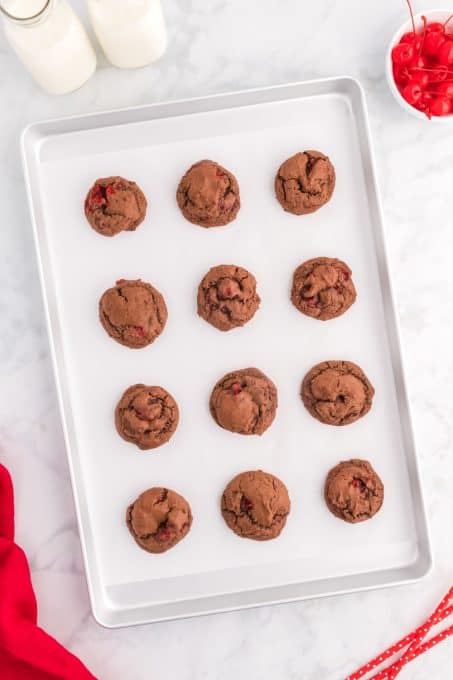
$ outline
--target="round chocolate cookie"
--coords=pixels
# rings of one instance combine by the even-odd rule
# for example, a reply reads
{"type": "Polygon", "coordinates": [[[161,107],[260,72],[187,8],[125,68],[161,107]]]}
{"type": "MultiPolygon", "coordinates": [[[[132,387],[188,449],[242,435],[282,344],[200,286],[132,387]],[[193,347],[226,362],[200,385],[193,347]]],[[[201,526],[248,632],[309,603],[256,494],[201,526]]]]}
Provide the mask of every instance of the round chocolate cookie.
{"type": "Polygon", "coordinates": [[[113,236],[122,231],[133,231],[138,227],[145,217],[147,209],[147,201],[142,191],[136,183],[118,176],[97,179],[89,191],[84,203],[85,213],[88,221],[94,230],[105,236],[113,236]]]}
{"type": "Polygon", "coordinates": [[[271,474],[259,470],[244,472],[233,478],[224,490],[221,501],[221,510],[223,517],[229,528],[239,536],[255,540],[269,540],[277,537],[285,526],[287,517],[290,511],[290,501],[287,488],[281,480],[271,474]]]}
{"type": "Polygon", "coordinates": [[[370,410],[374,393],[374,389],[367,377],[360,367],[352,362],[346,361],[325,361],[314,366],[307,374],[302,383],[301,394],[304,405],[313,417],[324,423],[339,426],[350,424],[362,417],[370,410]]]}
{"type": "Polygon", "coordinates": [[[199,226],[206,227],[214,227],[226,225],[235,219],[240,207],[240,195],[238,182],[233,174],[212,160],[202,160],[191,166],[179,183],[176,196],[178,205],[186,219],[199,226]]]}
{"type": "Polygon", "coordinates": [[[186,536],[192,525],[192,515],[190,505],[181,495],[169,489],[158,487],[154,487],[144,491],[126,510],[126,522],[130,532],[139,546],[150,553],[162,553],[173,547],[186,536]]]}
{"type": "Polygon", "coordinates": [[[299,266],[294,273],[291,297],[292,302],[298,310],[307,315],[322,320],[328,320],[339,316],[346,312],[356,299],[356,291],[351,277],[352,273],[350,269],[343,261],[334,258],[318,257],[307,261],[299,266]]]}
{"type": "Polygon", "coordinates": [[[151,285],[140,280],[128,280],[122,279],[116,282],[116,286],[105,291],[99,302],[99,313],[100,321],[110,337],[129,348],[142,348],[152,343],[164,329],[167,319],[167,309],[163,296],[151,285]]]}
{"type": "Polygon", "coordinates": [[[136,384],[126,389],[115,410],[115,422],[118,433],[125,440],[135,444],[142,450],[154,449],[166,443],[176,430],[179,420],[179,411],[177,403],[169,393],[161,387],[136,384]]]}
{"type": "Polygon", "coordinates": [[[324,495],[326,503],[330,511],[337,517],[349,523],[357,523],[371,518],[380,510],[384,499],[384,487],[381,480],[368,461],[357,459],[341,462],[328,472],[325,484],[324,495]]]}
{"type": "Polygon", "coordinates": [[[316,211],[330,200],[334,190],[336,178],[334,168],[328,157],[318,151],[311,150],[297,153],[282,163],[275,178],[275,190],[277,198],[285,211],[298,215],[308,214],[316,211]]]}
{"type": "Polygon", "coordinates": [[[198,314],[204,319],[221,331],[228,331],[239,326],[245,325],[254,315],[260,305],[260,298],[256,291],[256,278],[245,269],[234,265],[220,265],[210,269],[199,285],[197,298],[198,314]]]}
{"type": "Polygon", "coordinates": [[[210,400],[210,410],[213,417],[219,426],[232,432],[248,435],[261,435],[267,430],[274,420],[278,403],[277,390],[274,384],[266,375],[256,368],[239,369],[227,374],[217,382],[212,392],[210,400]]]}

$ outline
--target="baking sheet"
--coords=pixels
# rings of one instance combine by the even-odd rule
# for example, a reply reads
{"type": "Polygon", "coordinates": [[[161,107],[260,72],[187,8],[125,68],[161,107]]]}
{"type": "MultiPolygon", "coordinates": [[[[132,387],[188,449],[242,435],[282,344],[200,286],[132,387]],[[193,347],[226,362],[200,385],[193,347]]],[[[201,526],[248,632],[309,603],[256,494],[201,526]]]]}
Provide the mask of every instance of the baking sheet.
{"type": "Polygon", "coordinates": [[[430,548],[404,382],[363,98],[360,86],[352,79],[340,78],[34,124],[23,135],[23,153],[63,418],[93,612],[103,625],[116,626],[386,585],[419,578],[430,568],[430,548]],[[287,484],[293,506],[285,530],[277,540],[261,543],[239,539],[227,528],[219,512],[220,495],[227,482],[240,471],[260,468],[277,475],[287,484]],[[359,363],[377,389],[372,411],[357,423],[342,428],[328,427],[311,418],[299,399],[300,381],[313,364],[328,359],[346,359],[359,363]],[[119,278],[141,278],[155,285],[166,298],[170,318],[162,335],[148,349],[130,350],[110,340],[97,319],[98,297],[119,278]],[[209,415],[208,402],[212,386],[226,371],[251,366],[261,368],[279,389],[279,406],[274,424],[262,437],[243,437],[220,429],[209,415]],[[178,181],[188,167],[201,158],[212,158],[232,171],[240,183],[242,206],[237,219],[227,227],[205,230],[186,222],[174,201],[178,181]],[[137,548],[124,523],[125,508],[143,489],[156,485],[168,486],[183,494],[191,503],[194,521],[189,537],[163,555],[151,555],[137,548]],[[125,388],[137,382],[164,386],[178,400],[181,415],[179,427],[168,444],[145,454],[118,437],[113,422],[113,409],[125,388]],[[357,303],[342,317],[323,323],[301,315],[288,300],[293,272],[297,264],[316,256],[338,257],[349,264],[358,293],[357,303]],[[196,292],[199,281],[212,265],[238,264],[255,273],[262,302],[259,311],[246,327],[223,334],[196,316],[196,292]],[[327,152],[336,168],[337,186],[331,202],[314,214],[298,218],[282,211],[273,194],[273,178],[282,160],[305,147],[327,152]],[[385,483],[383,510],[371,521],[351,527],[328,513],[321,495],[326,472],[339,461],[353,457],[368,458],[385,483]],[[96,177],[117,174],[138,181],[149,201],[148,217],[136,232],[103,239],[88,226],[83,214],[83,198],[96,177]]]}

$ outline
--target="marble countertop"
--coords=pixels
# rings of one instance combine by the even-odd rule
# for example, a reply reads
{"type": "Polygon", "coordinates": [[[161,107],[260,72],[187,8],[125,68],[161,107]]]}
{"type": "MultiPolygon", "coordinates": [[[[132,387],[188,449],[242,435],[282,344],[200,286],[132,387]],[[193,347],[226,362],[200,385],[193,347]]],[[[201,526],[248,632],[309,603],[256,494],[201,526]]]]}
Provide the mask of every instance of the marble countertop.
{"type": "MultiPolygon", "coordinates": [[[[41,625],[83,659],[99,680],[231,680],[339,680],[421,621],[452,584],[453,548],[450,513],[453,508],[453,404],[451,384],[453,373],[453,222],[450,205],[453,181],[453,138],[449,126],[431,124],[411,118],[396,105],[387,88],[383,68],[386,43],[407,12],[403,0],[382,3],[282,0],[163,0],[170,33],[170,49],[158,65],[143,70],[120,72],[103,63],[94,78],[76,93],[58,99],[39,92],[0,35],[1,126],[0,131],[0,203],[2,211],[0,234],[0,303],[2,327],[0,338],[0,459],[11,470],[16,488],[17,540],[28,554],[39,604],[41,625]],[[407,374],[433,541],[435,567],[431,575],[418,584],[392,589],[121,630],[102,629],[91,616],[49,354],[33,243],[19,156],[18,136],[26,123],[47,118],[340,74],[356,75],[366,87],[389,243],[390,262],[402,325],[407,374]]],[[[446,642],[408,667],[400,678],[450,680],[453,642],[446,642]]],[[[426,0],[417,10],[449,5],[437,0],[426,0]]],[[[83,0],[72,2],[85,15],[83,0]]]]}

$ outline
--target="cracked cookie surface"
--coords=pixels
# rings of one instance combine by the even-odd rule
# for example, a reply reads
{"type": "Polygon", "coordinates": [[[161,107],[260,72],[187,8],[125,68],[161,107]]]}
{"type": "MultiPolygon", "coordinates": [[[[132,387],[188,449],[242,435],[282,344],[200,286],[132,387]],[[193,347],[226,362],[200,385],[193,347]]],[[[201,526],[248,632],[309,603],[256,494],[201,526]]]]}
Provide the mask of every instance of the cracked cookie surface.
{"type": "Polygon", "coordinates": [[[210,410],[213,417],[219,426],[232,432],[247,435],[261,435],[268,429],[274,420],[278,403],[277,389],[274,384],[266,375],[256,368],[247,368],[228,373],[219,380],[213,389],[210,400],[210,410]]]}
{"type": "Polygon", "coordinates": [[[325,484],[324,493],[325,501],[330,511],[337,517],[349,523],[356,523],[370,519],[379,511],[382,506],[384,498],[384,486],[380,478],[368,461],[357,459],[341,462],[328,472],[325,484]]]}
{"type": "Polygon", "coordinates": [[[122,231],[134,231],[144,219],[147,211],[147,201],[142,191],[136,183],[119,176],[97,179],[89,191],[85,200],[84,208],[86,217],[93,229],[104,236],[114,236],[122,231]]]}
{"type": "Polygon", "coordinates": [[[190,167],[181,180],[178,187],[176,196],[178,205],[185,218],[194,224],[207,228],[212,227],[223,226],[234,220],[240,208],[240,195],[238,182],[232,173],[214,161],[208,160],[201,160],[190,167]]]}
{"type": "Polygon", "coordinates": [[[318,363],[308,372],[302,382],[301,395],[304,405],[313,417],[326,424],[341,426],[352,423],[366,415],[371,408],[374,394],[374,388],[361,368],[351,361],[332,361],[318,363]]]}
{"type": "Polygon", "coordinates": [[[221,501],[221,511],[224,519],[229,528],[239,536],[255,540],[267,540],[275,538],[280,534],[286,523],[287,517],[290,511],[290,501],[287,489],[283,482],[272,474],[259,470],[244,472],[233,478],[224,490],[221,501]]]}
{"type": "Polygon", "coordinates": [[[159,291],[148,283],[138,280],[128,280],[122,279],[116,282],[116,286],[105,291],[99,302],[99,314],[100,320],[108,335],[121,344],[131,348],[142,348],[152,343],[164,329],[167,319],[167,308],[163,297],[159,291]]]}
{"type": "Polygon", "coordinates": [[[336,179],[334,167],[328,157],[318,151],[311,150],[297,153],[282,163],[275,178],[275,191],[277,198],[284,210],[296,215],[301,215],[314,212],[327,203],[332,196],[335,186],[336,179]]]}
{"type": "Polygon", "coordinates": [[[172,490],[160,487],[154,487],[145,491],[126,509],[126,523],[132,536],[141,548],[152,553],[161,553],[173,547],[186,536],[192,526],[192,515],[190,506],[184,497],[172,490]]]}
{"type": "Polygon", "coordinates": [[[233,265],[220,265],[211,268],[201,281],[198,290],[197,300],[198,314],[209,323],[221,331],[227,331],[244,325],[253,317],[259,306],[260,300],[256,290],[256,278],[244,268],[233,265]]]}
{"type": "Polygon", "coordinates": [[[176,430],[179,420],[179,410],[176,401],[166,390],[158,386],[148,386],[141,384],[136,384],[126,390],[118,403],[115,412],[115,424],[119,435],[125,440],[136,445],[143,450],[154,449],[166,443],[176,430]]]}
{"type": "Polygon", "coordinates": [[[320,320],[329,320],[339,316],[346,312],[356,300],[356,290],[351,277],[353,272],[344,262],[335,258],[319,257],[307,261],[300,265],[294,272],[291,299],[296,308],[304,314],[320,320]]]}

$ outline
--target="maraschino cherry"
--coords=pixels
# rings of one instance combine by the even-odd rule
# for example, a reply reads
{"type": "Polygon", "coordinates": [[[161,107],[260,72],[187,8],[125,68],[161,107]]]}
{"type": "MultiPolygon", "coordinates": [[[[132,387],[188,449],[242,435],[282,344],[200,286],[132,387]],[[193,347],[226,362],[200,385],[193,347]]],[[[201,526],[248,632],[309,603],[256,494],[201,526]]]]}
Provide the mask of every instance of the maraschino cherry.
{"type": "Polygon", "coordinates": [[[429,118],[433,116],[445,116],[453,112],[453,33],[448,33],[448,25],[453,17],[452,14],[444,23],[436,22],[428,22],[426,17],[422,17],[423,26],[418,33],[416,29],[410,0],[406,0],[409,8],[412,24],[412,30],[404,34],[397,45],[393,47],[391,54],[394,80],[401,95],[410,105],[422,112],[429,118]]]}

